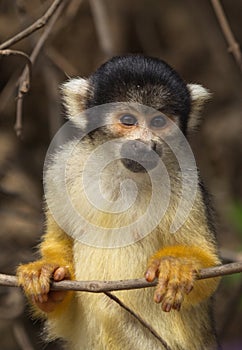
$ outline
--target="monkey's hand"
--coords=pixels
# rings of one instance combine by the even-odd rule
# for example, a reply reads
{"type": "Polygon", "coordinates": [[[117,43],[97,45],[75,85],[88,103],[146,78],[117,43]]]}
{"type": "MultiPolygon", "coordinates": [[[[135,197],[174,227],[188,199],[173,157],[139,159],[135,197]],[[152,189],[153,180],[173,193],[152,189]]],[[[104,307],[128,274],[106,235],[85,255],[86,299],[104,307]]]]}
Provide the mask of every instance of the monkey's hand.
{"type": "Polygon", "coordinates": [[[196,274],[200,269],[216,265],[220,262],[215,254],[204,252],[200,247],[176,246],[164,248],[156,253],[149,261],[147,270],[145,274],[145,278],[149,282],[153,281],[158,276],[158,282],[154,296],[154,301],[161,304],[163,311],[168,312],[172,310],[170,309],[180,310],[182,303],[189,305],[199,302],[205,298],[209,297],[215,290],[218,283],[218,279],[213,279],[196,281],[196,274]]]}
{"type": "Polygon", "coordinates": [[[60,281],[66,279],[70,279],[70,274],[69,270],[67,266],[60,266],[56,264],[48,263],[44,260],[40,260],[35,262],[24,265],[19,266],[17,270],[17,274],[18,280],[19,285],[23,287],[25,293],[40,310],[46,313],[48,313],[55,310],[58,305],[63,301],[66,296],[67,292],[65,291],[50,291],[50,285],[51,281],[60,281]]]}

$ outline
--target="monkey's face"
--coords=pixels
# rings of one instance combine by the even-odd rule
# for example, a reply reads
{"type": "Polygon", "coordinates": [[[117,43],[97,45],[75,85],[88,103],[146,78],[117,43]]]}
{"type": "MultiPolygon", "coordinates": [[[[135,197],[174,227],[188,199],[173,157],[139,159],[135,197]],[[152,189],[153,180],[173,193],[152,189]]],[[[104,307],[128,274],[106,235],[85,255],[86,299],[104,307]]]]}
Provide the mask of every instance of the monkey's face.
{"type": "Polygon", "coordinates": [[[149,171],[157,167],[160,158],[164,156],[166,146],[164,140],[174,134],[174,125],[175,117],[169,117],[163,113],[137,104],[136,108],[132,106],[115,113],[111,113],[107,119],[107,130],[108,134],[121,140],[121,146],[119,150],[120,154],[120,160],[124,167],[135,173],[140,173],[149,171]]]}

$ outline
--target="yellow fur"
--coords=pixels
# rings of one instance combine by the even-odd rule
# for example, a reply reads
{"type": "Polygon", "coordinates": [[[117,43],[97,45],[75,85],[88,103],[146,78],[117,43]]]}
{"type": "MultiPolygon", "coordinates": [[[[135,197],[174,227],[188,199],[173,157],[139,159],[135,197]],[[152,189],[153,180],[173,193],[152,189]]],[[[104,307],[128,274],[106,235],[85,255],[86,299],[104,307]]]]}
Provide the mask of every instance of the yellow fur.
{"type": "MultiPolygon", "coordinates": [[[[170,234],[164,224],[169,225],[170,220],[164,219],[163,224],[142,240],[126,247],[115,249],[103,249],[87,246],[77,241],[73,242],[56,224],[47,213],[49,226],[41,246],[41,252],[48,263],[57,261],[61,265],[68,266],[72,271],[72,254],[76,280],[111,280],[139,278],[143,275],[150,256],[162,246],[166,246],[155,254],[156,259],[166,255],[194,259],[199,262],[199,268],[215,265],[219,263],[212,241],[204,239],[209,233],[206,227],[201,227],[202,216],[198,214],[197,232],[190,232],[186,239],[192,241],[194,245],[181,245],[185,240],[183,236],[192,223],[188,218],[185,226],[181,230],[180,234],[170,234]]],[[[127,313],[102,294],[80,293],[73,293],[53,312],[48,314],[47,321],[50,339],[62,338],[68,341],[72,350],[91,349],[113,349],[117,350],[146,349],[150,350],[162,348],[155,338],[127,313]]],[[[153,288],[141,290],[125,291],[115,293],[121,300],[148,322],[165,340],[173,349],[200,350],[203,339],[199,339],[199,335],[194,328],[190,332],[190,323],[194,324],[202,319],[205,323],[209,324],[206,312],[208,307],[207,302],[203,303],[201,299],[207,298],[209,294],[213,292],[217,284],[215,278],[202,281],[196,281],[196,285],[203,283],[203,287],[195,288],[190,294],[180,312],[174,310],[169,313],[163,313],[159,305],[153,302],[153,288]]],[[[212,345],[207,345],[206,349],[213,349],[212,345]]]]}

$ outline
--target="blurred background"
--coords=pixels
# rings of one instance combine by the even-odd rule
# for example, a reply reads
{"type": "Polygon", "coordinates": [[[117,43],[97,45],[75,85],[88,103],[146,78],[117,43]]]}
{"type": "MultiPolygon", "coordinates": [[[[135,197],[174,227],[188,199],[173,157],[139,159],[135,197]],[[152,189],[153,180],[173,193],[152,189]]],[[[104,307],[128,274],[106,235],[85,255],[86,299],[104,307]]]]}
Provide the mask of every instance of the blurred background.
{"type": "MultiPolygon", "coordinates": [[[[0,56],[0,263],[0,273],[14,274],[17,264],[35,259],[37,245],[43,232],[42,189],[42,170],[46,152],[51,139],[64,122],[64,111],[61,105],[59,90],[59,85],[69,77],[79,76],[86,77],[109,57],[119,54],[130,53],[141,53],[162,58],[175,68],[186,81],[200,83],[212,91],[213,99],[207,105],[204,112],[204,120],[200,130],[191,139],[192,146],[205,183],[212,195],[217,214],[218,241],[221,252],[226,261],[242,258],[242,112],[241,108],[242,74],[228,50],[210,1],[176,0],[171,1],[167,0],[73,0],[68,2],[55,24],[51,29],[33,67],[30,91],[23,100],[23,130],[21,138],[17,137],[14,130],[16,114],[16,101],[18,80],[26,63],[21,56],[0,56]]],[[[41,337],[42,327],[41,322],[32,320],[25,299],[18,288],[0,287],[0,348],[5,350],[60,349],[60,344],[54,342],[46,346],[41,337]]],[[[215,317],[218,333],[224,349],[242,349],[242,278],[239,274],[223,278],[222,282],[216,295],[215,308],[215,317]]],[[[0,42],[2,43],[31,24],[44,14],[53,2],[46,0],[0,0],[0,42]]],[[[237,41],[242,43],[242,0],[223,0],[222,4],[237,41]]],[[[38,44],[43,28],[10,47],[30,54],[38,44]]]]}

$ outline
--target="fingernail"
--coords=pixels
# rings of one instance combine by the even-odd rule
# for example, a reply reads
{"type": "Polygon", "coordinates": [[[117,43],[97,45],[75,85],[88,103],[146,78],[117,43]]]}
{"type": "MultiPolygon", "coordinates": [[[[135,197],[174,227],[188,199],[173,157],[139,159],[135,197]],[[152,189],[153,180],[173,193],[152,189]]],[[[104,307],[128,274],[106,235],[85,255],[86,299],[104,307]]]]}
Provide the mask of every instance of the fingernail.
{"type": "Polygon", "coordinates": [[[156,294],[155,297],[155,301],[156,303],[160,303],[161,299],[161,294],[156,294]]]}
{"type": "Polygon", "coordinates": [[[167,304],[164,311],[166,312],[170,312],[171,308],[171,305],[169,304],[167,304]]]}
{"type": "Polygon", "coordinates": [[[188,294],[192,291],[193,287],[194,286],[189,286],[186,290],[186,294],[188,294]]]}

